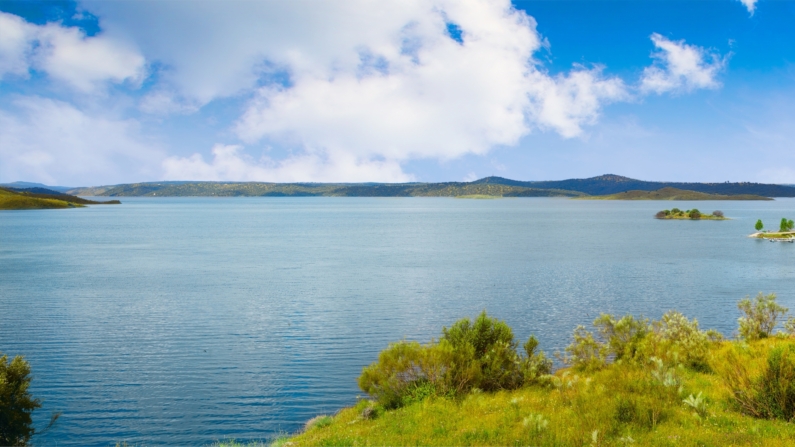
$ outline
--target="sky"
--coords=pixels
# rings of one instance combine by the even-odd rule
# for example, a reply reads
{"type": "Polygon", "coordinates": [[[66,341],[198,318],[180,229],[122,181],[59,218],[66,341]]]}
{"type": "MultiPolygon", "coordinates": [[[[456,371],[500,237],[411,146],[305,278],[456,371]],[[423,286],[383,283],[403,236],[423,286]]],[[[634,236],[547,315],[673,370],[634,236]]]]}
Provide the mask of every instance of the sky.
{"type": "Polygon", "coordinates": [[[283,0],[92,0],[80,1],[0,0],[0,182],[29,181],[52,185],[85,186],[168,180],[303,182],[407,182],[468,181],[492,175],[521,180],[550,180],[590,177],[608,173],[646,180],[671,181],[795,183],[795,1],[773,0],[540,0],[283,0]]]}

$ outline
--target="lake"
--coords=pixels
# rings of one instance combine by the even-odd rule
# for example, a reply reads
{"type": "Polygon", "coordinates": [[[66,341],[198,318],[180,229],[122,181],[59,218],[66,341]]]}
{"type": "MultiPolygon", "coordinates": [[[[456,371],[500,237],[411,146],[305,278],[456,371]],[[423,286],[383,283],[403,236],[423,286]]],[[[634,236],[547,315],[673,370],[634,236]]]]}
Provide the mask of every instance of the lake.
{"type": "Polygon", "coordinates": [[[648,202],[586,201],[544,198],[481,200],[433,198],[122,198],[123,205],[79,209],[0,212],[0,352],[25,355],[33,369],[32,394],[44,401],[34,420],[40,428],[54,411],[64,412],[54,429],[34,439],[37,444],[103,446],[124,441],[140,445],[207,444],[219,439],[258,440],[299,429],[308,418],[353,404],[360,395],[355,379],[389,342],[405,339],[429,341],[457,319],[485,311],[510,323],[520,341],[535,333],[548,354],[565,347],[576,324],[589,324],[600,312],[641,314],[654,318],[673,308],[730,337],[736,329],[737,301],[750,294],[776,292],[782,305],[795,309],[795,244],[766,242],[746,238],[758,218],[774,229],[782,217],[795,218],[795,198],[764,202],[648,202]],[[730,221],[664,221],[652,219],[657,210],[674,207],[723,210],[730,221]]]}

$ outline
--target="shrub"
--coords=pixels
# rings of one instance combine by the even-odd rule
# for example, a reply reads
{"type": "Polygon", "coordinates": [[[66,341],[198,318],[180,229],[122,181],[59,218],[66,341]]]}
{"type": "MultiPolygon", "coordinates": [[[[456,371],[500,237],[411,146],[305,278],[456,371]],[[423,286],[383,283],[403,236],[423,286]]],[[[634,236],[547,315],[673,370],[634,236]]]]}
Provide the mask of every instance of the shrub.
{"type": "Polygon", "coordinates": [[[740,347],[735,346],[728,353],[721,374],[732,393],[732,398],[742,412],[758,418],[792,420],[795,416],[795,346],[790,344],[783,346],[775,346],[768,352],[767,361],[761,373],[757,377],[752,377],[749,366],[750,356],[740,347]]]}
{"type": "MultiPolygon", "coordinates": [[[[484,310],[473,323],[467,318],[458,321],[449,328],[443,328],[443,340],[449,342],[459,362],[453,364],[451,370],[452,375],[458,375],[458,368],[471,368],[474,363],[479,369],[470,386],[486,391],[517,388],[527,381],[535,380],[540,374],[546,374],[551,368],[543,353],[534,353],[539,342],[532,336],[524,346],[526,357],[523,358],[517,354],[517,347],[512,330],[505,322],[489,317],[484,310]]],[[[464,375],[470,375],[463,371],[464,375]]]]}
{"type": "Polygon", "coordinates": [[[788,311],[788,309],[776,303],[776,295],[772,293],[768,295],[764,295],[760,292],[752,302],[748,297],[738,302],[738,308],[746,315],[738,319],[740,337],[748,341],[765,338],[771,335],[773,330],[778,323],[778,319],[788,311]]]}
{"type": "Polygon", "coordinates": [[[32,426],[31,413],[36,409],[41,407],[40,401],[29,394],[28,389],[31,381],[29,364],[22,356],[17,356],[9,363],[6,355],[1,355],[0,360],[0,445],[27,445],[35,430],[32,426]]]}
{"type": "Polygon", "coordinates": [[[681,210],[677,208],[673,208],[671,211],[672,214],[679,214],[683,212],[681,210]]]}
{"type": "Polygon", "coordinates": [[[395,408],[423,400],[431,396],[455,396],[476,388],[485,391],[512,389],[535,382],[542,376],[550,373],[552,364],[542,352],[536,352],[538,341],[532,336],[523,346],[526,355],[519,355],[512,331],[504,322],[490,317],[484,312],[473,322],[465,318],[443,330],[443,337],[436,343],[421,345],[416,342],[401,342],[392,344],[379,354],[378,361],[364,368],[358,380],[360,388],[372,396],[385,408],[395,408]]]}
{"type": "Polygon", "coordinates": [[[668,214],[665,212],[667,211],[660,211],[655,214],[655,218],[660,219],[665,218],[668,214]]]}
{"type": "Polygon", "coordinates": [[[697,219],[701,218],[701,214],[699,210],[695,209],[693,209],[688,212],[688,217],[692,219],[697,219]]]}
{"type": "Polygon", "coordinates": [[[552,370],[552,361],[546,357],[543,351],[535,352],[539,343],[535,336],[530,335],[528,341],[523,344],[525,353],[525,357],[521,359],[520,368],[523,378],[525,384],[531,384],[537,382],[539,378],[545,375],[551,374],[552,370]]]}
{"type": "Polygon", "coordinates": [[[615,360],[620,360],[624,358],[631,359],[635,358],[642,341],[650,331],[650,327],[648,319],[637,319],[631,315],[627,315],[616,321],[614,316],[607,314],[603,314],[593,322],[603,342],[607,344],[608,355],[612,356],[615,360]]]}
{"type": "Polygon", "coordinates": [[[786,334],[787,333],[790,337],[795,336],[795,317],[791,316],[785,321],[784,325],[784,329],[786,334]]]}
{"type": "Polygon", "coordinates": [[[763,223],[760,218],[756,223],[755,225],[755,229],[758,231],[761,231],[764,227],[763,223]]]}
{"type": "Polygon", "coordinates": [[[578,325],[573,332],[573,342],[568,346],[565,349],[567,355],[562,359],[576,369],[583,371],[592,371],[600,369],[607,364],[608,354],[607,347],[601,342],[596,340],[593,334],[582,325],[578,325]]]}
{"type": "Polygon", "coordinates": [[[396,408],[405,404],[404,399],[408,396],[416,395],[415,389],[419,387],[432,388],[434,394],[446,394],[448,381],[446,376],[449,372],[452,361],[452,351],[449,344],[441,344],[421,345],[416,342],[408,342],[404,341],[392,344],[379,354],[378,361],[364,368],[358,380],[359,387],[364,391],[375,398],[384,408],[396,408]]]}
{"type": "Polygon", "coordinates": [[[703,370],[709,369],[707,360],[711,343],[721,337],[719,333],[708,331],[700,331],[697,319],[689,320],[680,312],[672,310],[664,314],[659,321],[653,323],[654,338],[654,353],[659,356],[666,357],[672,363],[681,363],[692,368],[703,370]]]}
{"type": "Polygon", "coordinates": [[[781,419],[791,421],[795,415],[795,347],[791,346],[777,346],[769,352],[767,368],[758,381],[757,401],[761,411],[765,417],[781,419]]]}
{"type": "Polygon", "coordinates": [[[713,211],[712,215],[718,217],[724,217],[724,213],[722,211],[718,210],[714,211],[713,211]]]}

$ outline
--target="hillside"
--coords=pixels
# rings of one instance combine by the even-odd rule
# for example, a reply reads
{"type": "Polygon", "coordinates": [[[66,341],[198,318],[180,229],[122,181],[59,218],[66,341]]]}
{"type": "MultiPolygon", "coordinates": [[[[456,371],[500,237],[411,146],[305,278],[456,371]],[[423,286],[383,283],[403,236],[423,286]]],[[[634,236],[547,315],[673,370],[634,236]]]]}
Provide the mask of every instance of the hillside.
{"type": "Polygon", "coordinates": [[[586,200],[672,200],[695,201],[734,200],[774,200],[768,197],[748,194],[736,195],[732,195],[710,194],[696,191],[684,190],[671,187],[667,187],[654,191],[647,191],[633,190],[614,194],[598,196],[585,196],[579,198],[586,200]]]}
{"type": "Polygon", "coordinates": [[[766,197],[795,197],[795,187],[770,184],[748,183],[678,183],[648,182],[615,175],[604,175],[587,179],[573,179],[557,181],[519,181],[496,177],[488,177],[472,182],[414,183],[390,184],[378,183],[338,184],[326,183],[207,182],[152,182],[69,189],[68,194],[94,196],[325,196],[348,197],[458,197],[466,195],[481,195],[501,197],[578,197],[586,195],[608,195],[631,191],[655,191],[665,188],[672,188],[708,194],[731,195],[752,195],[766,197]]]}
{"type": "Polygon", "coordinates": [[[608,195],[632,190],[645,191],[655,191],[668,187],[711,194],[733,195],[748,194],[770,197],[795,197],[795,187],[780,185],[743,182],[735,183],[694,183],[672,182],[653,182],[638,180],[611,174],[585,179],[572,179],[557,181],[518,181],[496,177],[489,177],[475,181],[474,183],[499,184],[546,189],[551,188],[576,191],[592,195],[608,195]]]}
{"type": "Polygon", "coordinates": [[[81,207],[90,204],[120,204],[118,200],[103,202],[93,201],[70,195],[58,193],[58,192],[36,187],[29,190],[19,190],[7,188],[0,188],[0,210],[44,209],[51,209],[81,207]]]}
{"type": "Polygon", "coordinates": [[[584,195],[579,192],[551,189],[544,189],[495,184],[460,183],[456,182],[442,183],[370,184],[333,184],[305,183],[283,184],[250,182],[246,183],[208,182],[163,182],[161,183],[143,183],[92,188],[84,188],[69,190],[71,194],[106,196],[210,196],[223,197],[246,196],[295,196],[358,197],[455,197],[477,195],[503,197],[576,197],[584,195]]]}

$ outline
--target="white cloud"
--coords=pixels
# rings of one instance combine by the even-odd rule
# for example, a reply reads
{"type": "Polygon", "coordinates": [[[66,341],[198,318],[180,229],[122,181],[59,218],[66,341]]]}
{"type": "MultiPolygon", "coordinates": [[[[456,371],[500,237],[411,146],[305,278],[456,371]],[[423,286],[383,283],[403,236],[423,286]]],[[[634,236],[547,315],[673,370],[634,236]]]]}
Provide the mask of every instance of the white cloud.
{"type": "Polygon", "coordinates": [[[656,61],[655,65],[645,68],[641,80],[641,91],[645,93],[655,93],[691,91],[700,88],[714,89],[720,87],[720,83],[716,78],[719,72],[724,69],[726,60],[715,54],[708,53],[705,49],[692,45],[685,44],[684,40],[672,41],[654,32],[650,37],[658,51],[651,55],[656,61]]]}
{"type": "Polygon", "coordinates": [[[282,182],[333,182],[337,181],[354,182],[362,182],[378,179],[385,182],[404,182],[414,179],[403,173],[399,164],[387,161],[361,161],[344,152],[328,153],[325,157],[313,154],[294,157],[281,161],[275,161],[265,158],[257,160],[240,153],[242,147],[235,145],[218,145],[212,148],[213,160],[207,163],[199,153],[188,157],[169,157],[163,161],[164,178],[168,179],[217,181],[222,180],[282,182]]]}
{"type": "Polygon", "coordinates": [[[512,6],[509,0],[387,0],[376,2],[361,0],[269,2],[107,2],[90,0],[81,4],[100,16],[104,28],[133,36],[150,62],[161,66],[157,90],[140,101],[141,111],[160,114],[189,111],[217,98],[255,92],[244,114],[237,120],[233,131],[247,144],[263,140],[302,149],[295,155],[265,168],[242,156],[244,149],[235,149],[236,158],[250,165],[251,171],[227,168],[231,156],[216,152],[212,163],[195,158],[174,158],[167,165],[167,178],[176,178],[178,172],[215,178],[241,179],[268,174],[276,178],[314,179],[296,171],[301,166],[320,179],[349,180],[349,174],[363,180],[406,179],[400,164],[418,158],[448,160],[467,154],[485,154],[497,145],[513,145],[534,129],[552,130],[567,138],[583,135],[583,126],[596,122],[604,104],[627,97],[622,80],[604,76],[600,68],[575,67],[569,74],[549,75],[533,57],[544,46],[533,19],[512,6]],[[462,44],[451,38],[447,32],[448,20],[462,28],[462,44]],[[216,177],[221,171],[232,177],[216,177]],[[179,170],[193,165],[194,171],[179,170]]]}
{"type": "Polygon", "coordinates": [[[91,91],[104,82],[111,81],[119,83],[128,80],[138,82],[144,77],[145,59],[132,47],[121,40],[102,35],[89,37],[77,27],[65,27],[55,23],[40,25],[31,24],[14,15],[0,12],[0,79],[5,73],[27,77],[31,68],[44,71],[53,78],[62,81],[83,92],[91,91]]]}
{"type": "Polygon", "coordinates": [[[22,97],[16,99],[9,109],[0,109],[0,177],[10,181],[19,180],[38,181],[49,184],[64,184],[77,186],[154,178],[159,174],[159,164],[163,157],[162,153],[141,137],[137,122],[85,113],[69,104],[41,97],[22,97]]]}
{"type": "Polygon", "coordinates": [[[756,8],[756,4],[759,0],[737,0],[739,1],[746,7],[750,15],[753,16],[756,8]]]}
{"type": "Polygon", "coordinates": [[[28,63],[27,61],[30,50],[30,42],[35,34],[34,27],[15,15],[0,12],[0,80],[7,74],[22,76],[27,76],[28,72],[28,63]]]}

